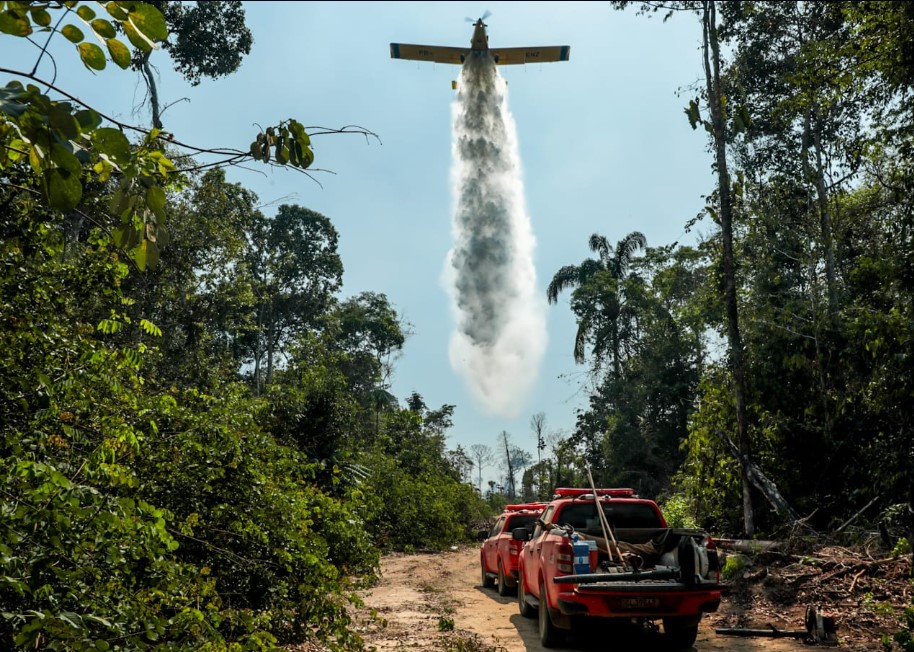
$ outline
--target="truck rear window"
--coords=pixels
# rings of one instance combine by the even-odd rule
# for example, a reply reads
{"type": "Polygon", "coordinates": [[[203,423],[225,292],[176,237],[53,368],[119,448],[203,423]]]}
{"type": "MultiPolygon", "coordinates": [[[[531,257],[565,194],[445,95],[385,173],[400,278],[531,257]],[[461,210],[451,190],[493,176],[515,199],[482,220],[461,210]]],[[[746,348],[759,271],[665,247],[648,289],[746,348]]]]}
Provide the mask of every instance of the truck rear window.
{"type": "MultiPolygon", "coordinates": [[[[611,502],[602,504],[608,523],[614,528],[659,528],[663,526],[657,513],[651,505],[646,503],[632,503],[611,502]]],[[[573,503],[565,505],[553,522],[560,525],[569,523],[576,530],[596,534],[602,531],[594,502],[587,503],[573,503]]]]}
{"type": "Polygon", "coordinates": [[[509,520],[504,531],[510,532],[517,528],[526,527],[532,530],[539,515],[532,514],[527,515],[519,515],[515,516],[509,520]]]}

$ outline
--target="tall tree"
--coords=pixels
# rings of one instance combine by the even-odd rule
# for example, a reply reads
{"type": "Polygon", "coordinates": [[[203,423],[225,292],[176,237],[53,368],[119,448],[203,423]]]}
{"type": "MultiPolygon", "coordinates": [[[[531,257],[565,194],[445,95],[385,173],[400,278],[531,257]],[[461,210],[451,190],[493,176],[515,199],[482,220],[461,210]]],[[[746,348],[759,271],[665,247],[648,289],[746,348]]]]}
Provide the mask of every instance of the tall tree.
{"type": "Polygon", "coordinates": [[[343,267],[337,251],[338,233],[328,218],[316,212],[295,205],[281,205],[275,218],[265,218],[256,223],[250,234],[247,264],[256,301],[256,316],[257,332],[250,349],[255,387],[259,392],[263,385],[271,382],[274,365],[285,348],[296,336],[317,325],[334,300],[333,295],[341,286],[343,267]]]}
{"type": "Polygon", "coordinates": [[[612,372],[616,378],[621,377],[621,367],[623,342],[627,336],[628,321],[623,286],[634,254],[646,246],[646,238],[639,232],[632,232],[618,242],[614,250],[605,237],[596,233],[591,236],[588,243],[591,250],[599,256],[595,259],[589,257],[577,265],[565,265],[557,271],[547,288],[547,299],[550,304],[556,304],[560,292],[572,287],[571,307],[576,316],[578,325],[573,350],[574,358],[577,363],[584,363],[586,344],[591,343],[597,363],[606,355],[610,356],[612,372]]]}
{"type": "MultiPolygon", "coordinates": [[[[174,0],[147,0],[146,3],[156,7],[162,14],[168,27],[168,37],[163,44],[163,48],[171,57],[175,69],[193,86],[199,85],[203,76],[214,79],[234,73],[241,64],[243,56],[249,54],[253,41],[252,35],[245,23],[245,12],[240,0],[214,0],[198,1],[192,4],[174,0]]],[[[148,88],[153,127],[159,129],[163,127],[161,117],[162,109],[155,77],[155,71],[150,61],[150,52],[138,52],[133,58],[133,67],[140,71],[148,88]]]]}
{"type": "Polygon", "coordinates": [[[483,469],[491,464],[494,456],[492,449],[488,446],[484,444],[474,444],[470,446],[470,451],[476,467],[477,472],[478,490],[482,494],[482,475],[483,469]]]}

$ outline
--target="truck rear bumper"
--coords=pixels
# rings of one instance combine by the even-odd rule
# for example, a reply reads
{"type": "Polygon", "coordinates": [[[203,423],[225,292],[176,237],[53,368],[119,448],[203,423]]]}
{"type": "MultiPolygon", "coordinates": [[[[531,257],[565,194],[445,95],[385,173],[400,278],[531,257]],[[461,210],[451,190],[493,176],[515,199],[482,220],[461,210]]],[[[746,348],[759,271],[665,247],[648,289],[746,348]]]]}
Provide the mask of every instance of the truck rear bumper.
{"type": "Polygon", "coordinates": [[[720,591],[670,590],[647,592],[642,584],[637,591],[621,589],[619,584],[597,592],[592,584],[586,590],[561,591],[558,596],[557,605],[560,613],[570,616],[584,616],[610,618],[657,618],[674,616],[681,617],[693,616],[716,611],[719,607],[721,598],[720,591]]]}

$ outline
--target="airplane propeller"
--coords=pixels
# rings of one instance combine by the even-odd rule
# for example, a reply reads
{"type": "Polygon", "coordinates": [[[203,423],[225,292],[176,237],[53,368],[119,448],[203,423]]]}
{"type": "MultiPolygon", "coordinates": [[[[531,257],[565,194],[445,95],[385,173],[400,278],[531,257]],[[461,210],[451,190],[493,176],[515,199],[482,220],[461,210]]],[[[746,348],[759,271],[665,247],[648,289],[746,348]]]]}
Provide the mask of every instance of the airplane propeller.
{"type": "MultiPolygon", "coordinates": [[[[482,16],[478,19],[484,21],[484,20],[492,15],[492,11],[486,10],[482,16]]],[[[465,17],[466,22],[474,23],[477,21],[469,17],[465,17]]]]}

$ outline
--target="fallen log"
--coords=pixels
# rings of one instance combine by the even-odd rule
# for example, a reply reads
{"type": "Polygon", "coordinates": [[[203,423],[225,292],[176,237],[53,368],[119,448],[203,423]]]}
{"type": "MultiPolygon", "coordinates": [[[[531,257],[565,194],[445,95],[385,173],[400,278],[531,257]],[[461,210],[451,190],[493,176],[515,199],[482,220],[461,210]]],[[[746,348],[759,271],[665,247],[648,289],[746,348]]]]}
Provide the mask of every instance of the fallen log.
{"type": "Polygon", "coordinates": [[[718,628],[714,631],[720,635],[724,635],[748,637],[754,637],[759,636],[779,638],[790,638],[805,639],[810,634],[805,630],[779,630],[771,626],[770,629],[727,628],[718,628]]]}
{"type": "Polygon", "coordinates": [[[714,541],[718,548],[751,554],[756,554],[764,552],[775,551],[780,549],[784,546],[783,542],[776,541],[762,540],[732,539],[719,539],[715,538],[714,541]]]}

